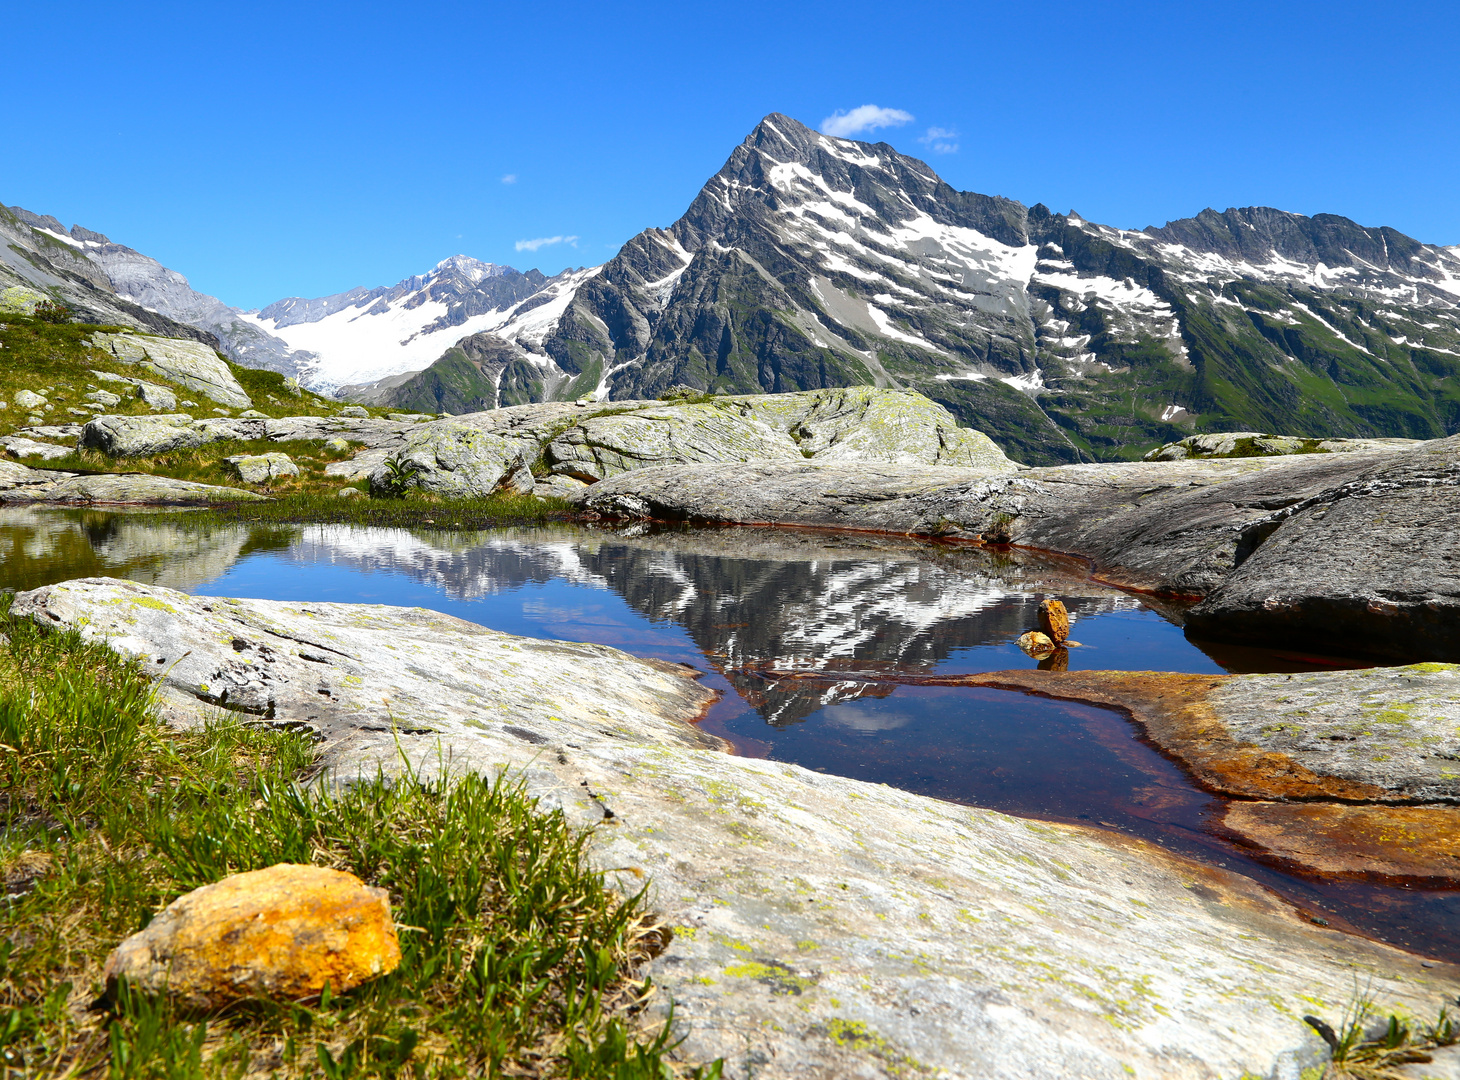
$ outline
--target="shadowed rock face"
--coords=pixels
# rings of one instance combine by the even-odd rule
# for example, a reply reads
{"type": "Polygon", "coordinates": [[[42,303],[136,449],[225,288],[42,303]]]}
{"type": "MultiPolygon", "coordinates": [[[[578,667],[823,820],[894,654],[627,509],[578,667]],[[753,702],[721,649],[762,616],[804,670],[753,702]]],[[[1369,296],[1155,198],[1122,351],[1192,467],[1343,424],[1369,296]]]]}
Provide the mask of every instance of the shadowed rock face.
{"type": "Polygon", "coordinates": [[[392,731],[371,732],[375,722],[399,732],[399,747],[428,778],[447,765],[493,775],[506,768],[522,775],[544,807],[561,807],[571,821],[593,826],[592,857],[633,892],[649,882],[649,901],[673,929],[673,941],[648,968],[659,990],[656,1009],[673,1003],[684,1055],[694,1061],[726,1056],[730,1073],[769,1080],[936,1073],[956,1080],[1086,1076],[1208,1080],[1250,1073],[1282,1076],[1322,1061],[1321,1044],[1291,1014],[1299,1003],[1330,1014],[1340,1010],[1356,971],[1383,1003],[1432,1010],[1435,1001],[1460,991],[1460,971],[1306,923],[1273,896],[1239,876],[1103,831],[1034,822],[708,749],[687,724],[705,695],[680,670],[629,658],[608,648],[524,640],[414,609],[198,598],[109,580],[71,582],[18,596],[15,611],[89,633],[109,635],[114,648],[150,657],[195,651],[175,668],[164,668],[169,697],[198,701],[200,672],[211,697],[226,680],[245,705],[296,683],[314,693],[305,667],[340,693],[340,712],[331,719],[325,760],[343,775],[402,767],[392,731]]]}

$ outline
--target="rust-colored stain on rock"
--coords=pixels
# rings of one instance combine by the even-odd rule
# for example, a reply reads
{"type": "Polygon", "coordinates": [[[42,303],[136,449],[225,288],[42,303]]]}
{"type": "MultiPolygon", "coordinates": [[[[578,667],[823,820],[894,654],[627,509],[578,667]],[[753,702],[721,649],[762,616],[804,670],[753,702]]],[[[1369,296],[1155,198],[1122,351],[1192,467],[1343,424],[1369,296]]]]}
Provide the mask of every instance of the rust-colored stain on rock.
{"type": "Polygon", "coordinates": [[[267,869],[237,874],[178,897],[143,930],[123,941],[107,960],[104,974],[110,991],[122,976],[134,987],[150,993],[166,993],[193,1009],[213,1009],[245,997],[303,1000],[318,995],[327,982],[334,992],[344,992],[393,969],[400,963],[400,950],[386,891],[366,886],[353,874],[309,865],[280,864],[267,869]]]}
{"type": "Polygon", "coordinates": [[[1245,842],[1316,873],[1352,877],[1404,878],[1436,885],[1460,885],[1460,808],[1429,806],[1361,806],[1325,803],[1234,802],[1228,806],[1222,824],[1245,842]]]}

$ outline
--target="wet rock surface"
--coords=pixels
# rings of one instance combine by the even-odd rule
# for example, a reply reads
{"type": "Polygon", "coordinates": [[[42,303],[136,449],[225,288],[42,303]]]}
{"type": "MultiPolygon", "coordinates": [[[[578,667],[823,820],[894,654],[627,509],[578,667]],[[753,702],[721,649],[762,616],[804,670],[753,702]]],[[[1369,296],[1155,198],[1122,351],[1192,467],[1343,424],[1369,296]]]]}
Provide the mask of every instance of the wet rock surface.
{"type": "Polygon", "coordinates": [[[250,710],[274,696],[276,721],[326,684],[340,691],[339,712],[322,719],[326,760],[338,777],[401,767],[397,746],[429,777],[443,769],[518,770],[545,807],[561,807],[575,822],[594,825],[593,856],[633,892],[649,881],[649,900],[674,930],[668,949],[649,966],[663,1010],[672,1001],[686,1059],[728,1058],[727,1076],[759,1078],[938,1075],[958,1078],[1287,1076],[1323,1060],[1321,1044],[1298,1018],[1302,1009],[1338,1014],[1357,974],[1382,1001],[1426,1013],[1460,988],[1460,970],[1314,925],[1246,878],[1182,859],[1142,841],[1095,829],[1023,820],[778,763],[715,752],[691,726],[707,695],[675,668],[635,660],[611,649],[514,638],[421,610],[200,598],[113,581],[80,581],[18,596],[16,613],[111,639],[114,648],[153,659],[195,651],[162,678],[178,719],[228,682],[250,710]]]}
{"type": "Polygon", "coordinates": [[[1237,801],[1228,805],[1221,821],[1244,843],[1266,854],[1295,863],[1305,870],[1330,876],[1398,878],[1430,885],[1460,886],[1460,806],[1363,806],[1328,803],[1282,803],[1237,801]]]}
{"type": "Polygon", "coordinates": [[[237,874],[194,890],[173,901],[141,931],[124,940],[108,958],[103,975],[112,995],[122,977],[142,993],[165,994],[189,1009],[212,1011],[249,997],[293,1001],[316,997],[327,983],[338,994],[398,967],[401,956],[386,890],[366,886],[352,874],[310,865],[279,864],[270,868],[237,874]]]}

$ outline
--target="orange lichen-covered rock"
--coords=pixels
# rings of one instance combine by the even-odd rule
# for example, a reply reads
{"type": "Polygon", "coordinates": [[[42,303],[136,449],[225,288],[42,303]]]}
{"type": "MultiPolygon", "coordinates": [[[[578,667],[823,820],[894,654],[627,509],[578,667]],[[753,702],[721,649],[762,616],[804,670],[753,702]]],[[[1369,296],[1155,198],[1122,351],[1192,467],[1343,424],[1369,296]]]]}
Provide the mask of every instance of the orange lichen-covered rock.
{"type": "Polygon", "coordinates": [[[1057,647],[1055,642],[1042,632],[1038,631],[1028,631],[1017,639],[1018,646],[1027,654],[1033,657],[1044,657],[1054,652],[1057,647]]]}
{"type": "Polygon", "coordinates": [[[279,864],[267,869],[237,874],[178,897],[143,930],[123,941],[108,958],[104,972],[109,993],[124,976],[132,987],[151,993],[167,993],[187,1007],[208,1010],[251,996],[295,1001],[316,996],[328,982],[333,992],[344,992],[397,967],[401,953],[386,891],[366,886],[352,874],[309,865],[279,864]]]}
{"type": "Polygon", "coordinates": [[[1067,610],[1061,601],[1049,597],[1038,606],[1039,629],[1057,645],[1065,642],[1069,636],[1070,620],[1067,610]]]}

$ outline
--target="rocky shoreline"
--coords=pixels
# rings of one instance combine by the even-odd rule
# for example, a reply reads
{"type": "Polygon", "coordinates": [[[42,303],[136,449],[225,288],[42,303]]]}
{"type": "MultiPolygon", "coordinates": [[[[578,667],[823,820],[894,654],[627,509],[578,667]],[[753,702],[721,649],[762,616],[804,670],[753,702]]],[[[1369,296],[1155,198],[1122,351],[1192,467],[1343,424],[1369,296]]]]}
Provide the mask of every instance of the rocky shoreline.
{"type": "Polygon", "coordinates": [[[1028,821],[778,763],[731,757],[691,725],[710,698],[685,669],[594,646],[516,638],[418,609],[205,598],[106,578],[47,586],[16,597],[14,612],[50,626],[74,626],[158,667],[171,722],[185,724],[220,706],[270,724],[304,725],[320,734],[325,764],[337,779],[410,765],[427,776],[453,770],[519,773],[539,800],[594,828],[596,858],[633,891],[646,880],[675,937],[650,967],[662,1010],[672,1001],[688,1059],[727,1057],[727,1075],[767,1077],[895,1076],[1287,1077],[1324,1059],[1324,1047],[1298,1017],[1306,1007],[1340,1012],[1357,974],[1384,1001],[1426,1014],[1460,990],[1460,970],[1313,924],[1246,878],[1105,830],[1028,821]]]}

